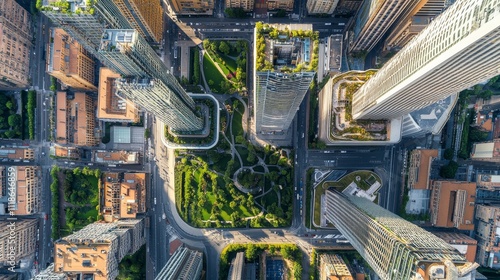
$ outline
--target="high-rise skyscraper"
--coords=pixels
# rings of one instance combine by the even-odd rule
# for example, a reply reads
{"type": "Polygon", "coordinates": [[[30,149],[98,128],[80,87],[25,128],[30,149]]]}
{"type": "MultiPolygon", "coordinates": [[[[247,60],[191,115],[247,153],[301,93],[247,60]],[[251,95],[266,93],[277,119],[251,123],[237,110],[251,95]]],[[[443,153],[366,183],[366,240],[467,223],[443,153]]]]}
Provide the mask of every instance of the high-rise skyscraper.
{"type": "Polygon", "coordinates": [[[365,0],[358,11],[349,41],[349,52],[370,51],[377,43],[401,13],[405,9],[409,6],[413,6],[421,0],[365,0]]]}
{"type": "Polygon", "coordinates": [[[463,276],[474,274],[478,264],[467,262],[465,257],[443,240],[366,199],[341,193],[333,189],[329,189],[326,193],[326,216],[345,237],[378,275],[382,279],[386,280],[417,279],[456,279],[463,276]]]}
{"type": "Polygon", "coordinates": [[[256,131],[263,134],[270,133],[281,132],[287,130],[290,126],[315,74],[315,72],[287,73],[269,72],[260,72],[256,73],[255,87],[256,95],[256,131]]]}
{"type": "Polygon", "coordinates": [[[140,34],[140,31],[132,29],[132,25],[137,25],[137,21],[131,24],[132,19],[137,20],[135,17],[125,16],[120,12],[125,8],[116,6],[115,1],[107,0],[101,0],[91,5],[72,2],[66,10],[45,8],[46,15],[104,63],[108,67],[120,74],[123,78],[116,81],[115,94],[122,95],[129,100],[133,101],[143,109],[151,112],[173,130],[179,132],[200,131],[203,127],[203,120],[196,115],[194,101],[187,94],[146,41],[140,34]],[[79,9],[79,13],[71,13],[74,9],[79,9]],[[109,26],[113,29],[105,29],[109,26]]]}
{"type": "Polygon", "coordinates": [[[189,131],[200,130],[203,126],[202,120],[195,115],[195,103],[187,94],[166,67],[155,52],[150,48],[142,37],[134,29],[111,29],[105,30],[100,48],[98,52],[104,64],[126,78],[117,80],[116,89],[128,99],[146,109],[154,113],[156,117],[162,120],[171,128],[176,131],[189,131]]]}
{"type": "Polygon", "coordinates": [[[389,119],[398,118],[418,109],[425,107],[484,80],[499,74],[500,70],[500,60],[492,58],[500,58],[500,7],[497,0],[480,0],[476,1],[458,0],[433,21],[398,53],[390,60],[369,80],[353,96],[352,114],[354,119],[389,119]]]}
{"type": "Polygon", "coordinates": [[[447,6],[448,1],[444,0],[420,0],[416,6],[409,7],[406,11],[402,13],[388,32],[388,36],[384,43],[384,49],[389,50],[398,50],[402,48],[431,22],[436,17],[441,13],[442,13],[447,6]]]}
{"type": "Polygon", "coordinates": [[[200,279],[201,274],[203,266],[203,253],[193,250],[191,250],[183,246],[178,248],[158,274],[154,280],[163,280],[186,279],[200,279]]]}
{"type": "Polygon", "coordinates": [[[340,0],[308,0],[306,5],[308,13],[311,14],[332,14],[334,11],[339,1],[340,0]]]}
{"type": "Polygon", "coordinates": [[[163,34],[163,10],[161,5],[161,1],[141,0],[114,0],[114,2],[122,14],[127,20],[133,28],[137,30],[147,41],[159,43],[162,39],[163,34]]]}
{"type": "Polygon", "coordinates": [[[256,133],[264,135],[269,134],[281,134],[288,129],[314,77],[317,66],[317,53],[314,53],[314,46],[319,44],[310,25],[293,25],[271,25],[267,27],[274,31],[266,35],[256,25],[255,38],[257,44],[254,55],[255,61],[254,92],[256,133]],[[264,48],[270,51],[259,53],[258,48],[264,48]],[[303,39],[298,38],[299,31],[303,39]],[[279,32],[281,38],[277,41],[279,32]]]}

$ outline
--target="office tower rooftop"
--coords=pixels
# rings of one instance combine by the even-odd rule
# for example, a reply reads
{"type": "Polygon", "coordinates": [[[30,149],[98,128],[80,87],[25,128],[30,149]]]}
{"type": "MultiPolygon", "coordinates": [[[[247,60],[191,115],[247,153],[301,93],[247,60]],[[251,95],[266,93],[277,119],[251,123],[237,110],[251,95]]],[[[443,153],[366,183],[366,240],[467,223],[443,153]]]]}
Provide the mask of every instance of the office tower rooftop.
{"type": "Polygon", "coordinates": [[[364,198],[342,194],[332,188],[326,191],[326,213],[328,220],[332,221],[337,229],[341,232],[381,279],[454,279],[475,273],[478,264],[467,262],[463,255],[444,241],[432,234],[364,198]]]}
{"type": "Polygon", "coordinates": [[[169,259],[163,268],[158,274],[154,280],[164,280],[187,279],[199,279],[201,275],[203,263],[203,253],[197,251],[191,250],[185,247],[179,247],[175,252],[169,259]]]}
{"type": "Polygon", "coordinates": [[[255,69],[254,88],[255,108],[255,122],[257,134],[280,134],[285,132],[289,127],[314,77],[318,62],[318,34],[312,31],[312,25],[268,25],[257,22],[254,35],[257,43],[254,49],[255,69]]]}
{"type": "Polygon", "coordinates": [[[500,57],[500,7],[496,0],[480,0],[476,1],[458,0],[433,21],[409,43],[380,69],[377,73],[354,94],[353,101],[353,119],[388,119],[397,118],[441,100],[451,95],[491,77],[498,75],[500,67],[500,61],[491,57],[500,57]]]}

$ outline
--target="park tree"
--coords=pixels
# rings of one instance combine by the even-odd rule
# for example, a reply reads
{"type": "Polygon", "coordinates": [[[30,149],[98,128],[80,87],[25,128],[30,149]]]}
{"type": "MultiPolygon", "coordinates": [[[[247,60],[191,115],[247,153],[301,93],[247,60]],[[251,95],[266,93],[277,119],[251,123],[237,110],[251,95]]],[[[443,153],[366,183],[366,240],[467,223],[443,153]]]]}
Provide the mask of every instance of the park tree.
{"type": "Polygon", "coordinates": [[[18,114],[13,114],[15,115],[10,115],[8,118],[8,123],[10,127],[15,128],[19,127],[21,123],[21,116],[18,114]]]}
{"type": "Polygon", "coordinates": [[[204,39],[203,42],[203,47],[205,50],[209,50],[211,47],[211,43],[209,39],[204,39]]]}
{"type": "Polygon", "coordinates": [[[231,201],[229,204],[229,205],[231,209],[235,209],[237,205],[238,204],[234,201],[231,201]]]}
{"type": "Polygon", "coordinates": [[[7,101],[5,105],[7,109],[11,110],[12,108],[13,110],[14,104],[10,99],[9,101],[7,101]]]}
{"type": "Polygon", "coordinates": [[[440,170],[440,176],[447,179],[453,179],[455,176],[458,169],[458,164],[454,161],[450,161],[448,165],[442,166],[440,170]]]}
{"type": "Polygon", "coordinates": [[[488,136],[488,132],[480,130],[479,128],[475,127],[469,130],[469,137],[470,141],[474,142],[478,142],[486,140],[488,136]]]}
{"type": "Polygon", "coordinates": [[[444,158],[447,160],[452,160],[454,155],[454,150],[450,148],[447,148],[444,152],[444,158]]]}
{"type": "Polygon", "coordinates": [[[219,45],[219,49],[218,50],[222,53],[227,55],[229,54],[231,49],[229,45],[224,41],[221,41],[219,45]]]}

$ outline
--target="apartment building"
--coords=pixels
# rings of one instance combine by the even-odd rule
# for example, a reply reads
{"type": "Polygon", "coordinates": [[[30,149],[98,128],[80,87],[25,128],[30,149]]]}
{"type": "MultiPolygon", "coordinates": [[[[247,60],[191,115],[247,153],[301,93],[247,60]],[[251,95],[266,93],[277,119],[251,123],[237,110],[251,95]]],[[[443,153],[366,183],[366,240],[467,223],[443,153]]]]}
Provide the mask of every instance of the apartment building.
{"type": "Polygon", "coordinates": [[[319,254],[320,264],[320,279],[327,279],[348,280],[354,280],[347,266],[344,261],[339,255],[333,254],[319,254]]]}
{"type": "Polygon", "coordinates": [[[77,41],[72,38],[61,28],[55,28],[50,30],[50,40],[48,45],[46,57],[47,59],[47,73],[52,76],[58,79],[64,84],[68,86],[79,90],[94,91],[98,88],[95,85],[95,68],[94,57],[83,48],[77,41]]]}
{"type": "Polygon", "coordinates": [[[201,274],[203,265],[203,253],[197,251],[191,250],[183,246],[178,248],[175,252],[169,259],[163,268],[156,277],[155,280],[166,280],[187,279],[191,279],[195,280],[200,279],[201,274]]]}
{"type": "Polygon", "coordinates": [[[105,221],[111,222],[120,219],[135,219],[138,213],[144,213],[146,210],[145,200],[146,201],[146,173],[104,173],[102,182],[104,195],[104,204],[101,210],[105,221]]]}
{"type": "Polygon", "coordinates": [[[476,179],[477,187],[484,190],[493,191],[500,190],[500,175],[480,174],[476,174],[476,179]]]}
{"type": "Polygon", "coordinates": [[[493,204],[495,205],[477,205],[475,215],[476,223],[475,234],[475,238],[478,242],[478,248],[476,257],[476,261],[481,265],[496,269],[500,269],[500,262],[498,261],[500,257],[500,247],[499,243],[500,237],[500,205],[493,204]]]}
{"type": "Polygon", "coordinates": [[[212,15],[214,7],[214,0],[169,0],[171,6],[176,14],[185,15],[204,14],[208,15],[212,15]]]}
{"type": "Polygon", "coordinates": [[[307,10],[309,14],[332,14],[336,8],[339,1],[340,0],[308,0],[306,6],[307,10]]]}
{"type": "Polygon", "coordinates": [[[437,275],[442,279],[454,279],[452,275],[458,275],[462,277],[471,277],[479,265],[475,263],[468,262],[465,257],[443,240],[416,225],[405,220],[367,199],[341,193],[331,188],[326,191],[326,216],[366,261],[377,275],[382,279],[431,279],[437,275]]]}
{"type": "Polygon", "coordinates": [[[0,265],[13,266],[9,261],[14,260],[15,266],[23,258],[31,255],[35,253],[37,237],[38,219],[20,219],[13,221],[2,218],[0,221],[0,244],[0,265]]]}
{"type": "Polygon", "coordinates": [[[431,181],[432,188],[430,206],[431,222],[433,226],[448,228],[454,227],[460,230],[474,230],[474,213],[476,190],[476,184],[472,182],[446,181],[431,181]]]}
{"type": "Polygon", "coordinates": [[[74,160],[78,160],[80,157],[81,152],[79,148],[75,147],[61,146],[56,144],[52,146],[51,146],[48,154],[57,158],[62,158],[74,160]]]}
{"type": "Polygon", "coordinates": [[[132,102],[117,95],[116,92],[115,81],[121,77],[120,75],[105,67],[101,67],[99,71],[99,82],[98,95],[97,114],[97,118],[103,121],[116,122],[139,122],[140,118],[138,109],[132,102]]]}
{"type": "Polygon", "coordinates": [[[430,189],[430,183],[429,185],[430,177],[430,173],[432,161],[438,157],[438,150],[417,149],[412,151],[410,155],[410,159],[408,169],[408,186],[409,190],[418,189],[430,189]]]}
{"type": "Polygon", "coordinates": [[[268,10],[284,10],[289,12],[293,11],[294,1],[295,0],[268,0],[267,3],[268,10]]]}
{"type": "Polygon", "coordinates": [[[54,242],[54,273],[65,273],[69,278],[82,279],[105,280],[111,280],[116,278],[119,272],[118,269],[119,262],[127,255],[135,253],[145,243],[144,220],[130,219],[128,220],[121,220],[113,223],[95,222],[72,234],[54,242]]]}
{"type": "Polygon", "coordinates": [[[25,215],[29,215],[38,213],[41,201],[40,200],[41,188],[40,184],[41,172],[39,167],[35,166],[0,166],[0,183],[1,187],[0,198],[0,214],[25,215]]]}
{"type": "Polygon", "coordinates": [[[471,159],[474,160],[481,161],[496,162],[500,162],[500,139],[495,139],[495,140],[487,142],[481,143],[474,143],[473,149],[471,155],[471,159]]]}
{"type": "Polygon", "coordinates": [[[0,87],[10,88],[25,87],[29,86],[30,66],[30,56],[32,45],[33,34],[31,28],[32,20],[31,15],[14,0],[2,0],[0,3],[0,87]]]}
{"type": "Polygon", "coordinates": [[[442,239],[456,249],[465,256],[466,260],[470,262],[475,262],[477,246],[478,241],[462,233],[452,232],[433,232],[436,236],[442,239]]]}
{"type": "Polygon", "coordinates": [[[241,8],[246,11],[249,12],[253,11],[255,2],[255,0],[225,0],[225,7],[228,8],[241,8]]]}
{"type": "Polygon", "coordinates": [[[7,147],[3,148],[0,148],[0,159],[17,160],[33,160],[35,157],[35,153],[34,149],[28,148],[22,148],[7,147]]]}
{"type": "Polygon", "coordinates": [[[82,92],[68,93],[61,91],[57,92],[56,107],[56,143],[61,144],[74,144],[78,146],[93,146],[98,144],[99,140],[96,136],[95,102],[91,96],[82,92]]]}
{"type": "Polygon", "coordinates": [[[94,161],[98,163],[113,164],[139,164],[139,152],[129,151],[110,151],[96,150],[94,153],[94,161]]]}

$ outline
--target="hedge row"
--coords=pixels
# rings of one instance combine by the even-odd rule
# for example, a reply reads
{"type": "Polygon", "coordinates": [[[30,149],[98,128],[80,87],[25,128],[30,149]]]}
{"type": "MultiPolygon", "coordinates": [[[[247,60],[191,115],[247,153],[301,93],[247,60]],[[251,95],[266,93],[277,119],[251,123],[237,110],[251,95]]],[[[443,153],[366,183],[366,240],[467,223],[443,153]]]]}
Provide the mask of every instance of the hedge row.
{"type": "Polygon", "coordinates": [[[28,92],[27,111],[28,119],[28,125],[29,139],[34,141],[35,137],[35,118],[36,98],[36,92],[32,90],[31,90],[29,91],[28,92]]]}
{"type": "Polygon", "coordinates": [[[58,182],[58,178],[57,176],[59,171],[59,167],[55,166],[54,166],[51,171],[52,182],[50,186],[50,188],[52,195],[51,220],[52,218],[52,239],[55,240],[59,239],[60,235],[59,228],[60,228],[59,219],[59,201],[58,182]]]}

